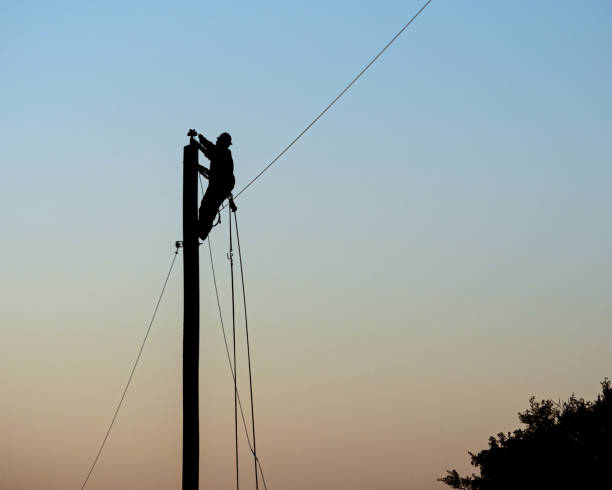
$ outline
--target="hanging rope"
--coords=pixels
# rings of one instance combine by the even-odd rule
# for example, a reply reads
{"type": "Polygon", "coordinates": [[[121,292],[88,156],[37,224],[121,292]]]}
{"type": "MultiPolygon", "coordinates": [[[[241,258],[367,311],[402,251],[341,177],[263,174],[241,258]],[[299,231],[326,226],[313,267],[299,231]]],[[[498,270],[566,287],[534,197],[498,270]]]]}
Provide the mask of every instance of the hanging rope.
{"type": "Polygon", "coordinates": [[[237,383],[236,343],[235,314],[235,302],[234,283],[233,260],[232,229],[231,212],[232,212],[231,208],[228,210],[229,214],[229,252],[228,257],[230,262],[231,284],[232,321],[233,358],[234,374],[234,417],[235,439],[235,453],[236,475],[236,488],[239,490],[239,468],[238,445],[237,401],[238,396],[237,383]]]}
{"type": "Polygon", "coordinates": [[[118,415],[120,409],[124,400],[138,364],[153,323],[163,296],[180,247],[179,242],[176,245],[176,250],[162,288],[160,295],[158,299],[151,319],[133,366],[119,402],[116,408],[112,419],[109,425],[96,456],[82,485],[81,490],[84,489],[99,459],[103,449],[118,415]]]}
{"type": "Polygon", "coordinates": [[[236,235],[239,257],[241,280],[244,311],[246,338],[249,380],[250,401],[251,409],[252,433],[253,442],[252,451],[254,458],[254,465],[256,488],[258,490],[258,473],[256,449],[255,422],[253,392],[252,371],[251,364],[250,345],[248,325],[248,318],[246,302],[244,271],[240,243],[239,233],[237,219],[237,214],[234,210],[234,219],[236,231],[236,235]]]}
{"type": "MultiPolygon", "coordinates": [[[[213,257],[210,236],[208,238],[209,254],[214,287],[220,320],[220,324],[222,332],[228,363],[232,377],[232,379],[235,379],[235,374],[230,354],[228,341],[224,325],[223,317],[220,302],[213,257]]],[[[262,481],[264,485],[264,489],[267,490],[267,485],[262,465],[259,459],[256,455],[249,435],[248,429],[239,391],[237,392],[238,404],[245,434],[250,451],[256,459],[262,481]]]]}

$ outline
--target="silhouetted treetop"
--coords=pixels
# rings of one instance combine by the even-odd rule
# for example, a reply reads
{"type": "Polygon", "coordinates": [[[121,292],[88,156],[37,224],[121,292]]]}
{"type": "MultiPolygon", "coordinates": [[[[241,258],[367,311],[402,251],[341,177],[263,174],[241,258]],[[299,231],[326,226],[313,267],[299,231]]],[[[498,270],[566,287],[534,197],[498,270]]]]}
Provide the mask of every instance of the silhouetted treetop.
{"type": "Polygon", "coordinates": [[[480,476],[474,475],[463,477],[454,469],[438,480],[454,488],[462,490],[545,490],[550,489],[597,490],[612,489],[612,385],[607,377],[601,384],[602,392],[595,401],[586,401],[573,395],[566,401],[554,402],[550,399],[537,402],[533,396],[529,402],[529,408],[518,415],[520,421],[525,427],[505,434],[501,433],[489,438],[489,447],[475,454],[470,452],[471,464],[480,470],[480,476]]]}

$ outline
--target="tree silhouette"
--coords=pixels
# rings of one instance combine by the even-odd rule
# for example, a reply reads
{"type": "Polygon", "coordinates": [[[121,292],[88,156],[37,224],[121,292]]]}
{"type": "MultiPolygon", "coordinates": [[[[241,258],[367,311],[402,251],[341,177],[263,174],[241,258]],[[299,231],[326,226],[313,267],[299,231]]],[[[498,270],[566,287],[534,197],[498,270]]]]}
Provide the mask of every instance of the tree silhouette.
{"type": "Polygon", "coordinates": [[[464,490],[545,490],[550,489],[595,490],[612,489],[612,385],[607,377],[601,384],[602,392],[595,401],[586,401],[573,395],[566,401],[543,400],[539,403],[532,396],[527,410],[518,414],[520,422],[527,426],[510,433],[499,433],[489,438],[489,447],[476,454],[470,452],[472,466],[480,468],[480,476],[474,475],[461,477],[456,470],[448,471],[446,476],[437,479],[453,488],[464,490]]]}

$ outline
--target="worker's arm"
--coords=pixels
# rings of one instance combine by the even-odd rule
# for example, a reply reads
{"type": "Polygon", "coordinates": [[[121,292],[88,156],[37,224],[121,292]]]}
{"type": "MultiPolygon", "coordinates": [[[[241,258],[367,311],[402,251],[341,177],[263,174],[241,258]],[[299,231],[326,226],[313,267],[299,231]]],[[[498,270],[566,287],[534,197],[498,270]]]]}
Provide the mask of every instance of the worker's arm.
{"type": "Polygon", "coordinates": [[[198,147],[209,160],[212,160],[214,153],[215,149],[215,145],[204,137],[202,134],[198,134],[199,143],[197,143],[198,147]]]}
{"type": "Polygon", "coordinates": [[[209,169],[203,166],[198,164],[198,169],[199,173],[207,179],[209,178],[209,169]]]}
{"type": "Polygon", "coordinates": [[[198,138],[200,143],[204,149],[212,149],[214,146],[214,144],[205,138],[202,134],[198,134],[198,138]]]}

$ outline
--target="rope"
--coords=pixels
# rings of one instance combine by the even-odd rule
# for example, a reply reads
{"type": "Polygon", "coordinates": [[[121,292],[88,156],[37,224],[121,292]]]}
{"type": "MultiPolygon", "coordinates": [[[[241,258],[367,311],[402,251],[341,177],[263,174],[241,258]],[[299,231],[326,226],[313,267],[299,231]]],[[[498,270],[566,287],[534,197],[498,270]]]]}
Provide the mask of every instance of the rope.
{"type": "Polygon", "coordinates": [[[203,187],[201,175],[198,172],[198,177],[201,191],[202,197],[204,194],[204,189],[203,187]]]}
{"type": "Polygon", "coordinates": [[[162,288],[160,295],[158,299],[151,319],[144,338],[142,342],[137,356],[119,402],[116,408],[111,422],[108,428],[95,458],[83,483],[81,489],[82,490],[84,489],[97,463],[117,417],[131,382],[142,353],[163,296],[180,247],[178,245],[176,250],[162,288]]]}
{"type": "Polygon", "coordinates": [[[248,362],[249,382],[251,413],[252,429],[253,445],[252,450],[254,458],[254,465],[256,489],[257,490],[259,489],[258,482],[258,472],[256,450],[255,423],[254,408],[252,374],[251,363],[250,346],[248,324],[248,319],[246,301],[245,286],[243,265],[241,252],[237,216],[236,212],[234,212],[234,217],[236,232],[236,236],[239,255],[242,291],[244,309],[245,325],[247,350],[248,362]]]}
{"type": "MultiPolygon", "coordinates": [[[[217,284],[211,245],[210,236],[208,238],[209,252],[212,274],[218,308],[221,326],[226,352],[229,367],[233,379],[235,379],[235,374],[231,359],[227,337],[225,330],[217,284]]],[[[248,430],[239,392],[237,392],[238,402],[244,429],[248,444],[251,452],[256,459],[259,470],[264,486],[265,490],[267,490],[267,486],[262,466],[260,460],[256,455],[249,436],[248,430]]]]}
{"type": "Polygon", "coordinates": [[[228,257],[230,261],[231,285],[232,320],[233,359],[234,373],[234,411],[235,445],[236,482],[236,488],[239,490],[239,468],[238,445],[237,398],[237,374],[236,351],[236,340],[235,317],[235,303],[234,284],[233,261],[232,230],[231,209],[229,210],[229,253],[228,257]]]}
{"type": "MultiPolygon", "coordinates": [[[[234,200],[248,188],[275,163],[323,116],[353,85],[378,59],[391,45],[410,25],[433,0],[428,0],[419,10],[395,35],[376,55],[350,82],[295,138],[269,163],[249,182],[234,196],[234,200]]],[[[222,209],[228,205],[226,204],[222,209]]]]}

